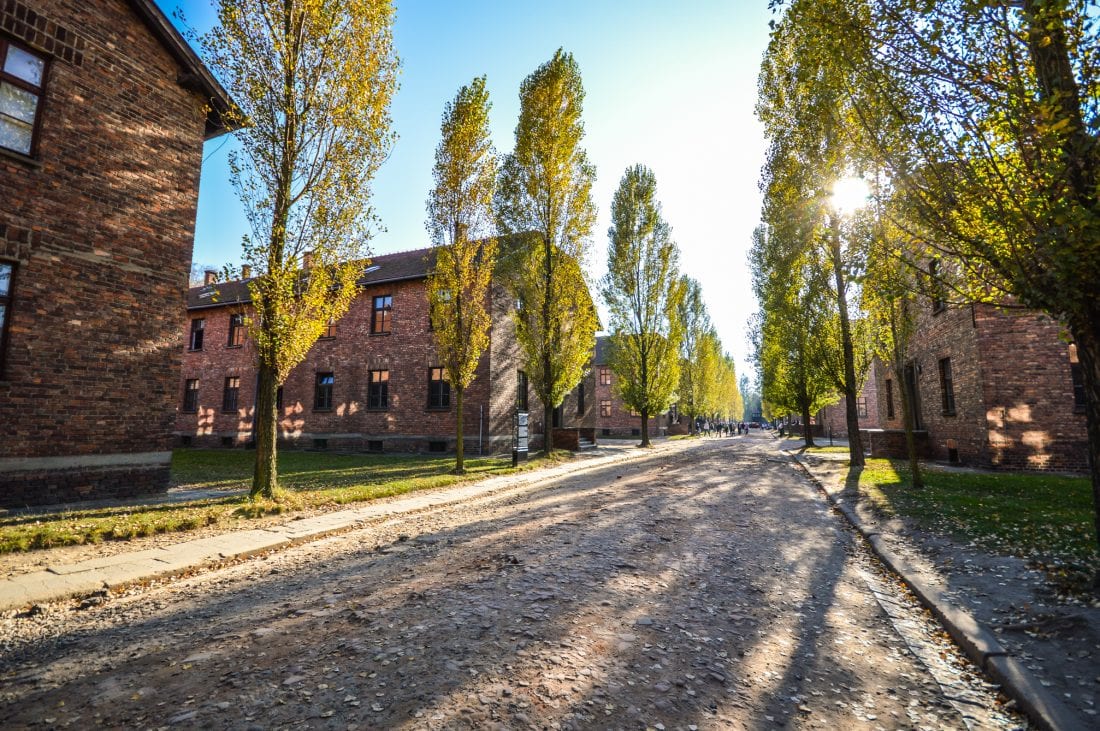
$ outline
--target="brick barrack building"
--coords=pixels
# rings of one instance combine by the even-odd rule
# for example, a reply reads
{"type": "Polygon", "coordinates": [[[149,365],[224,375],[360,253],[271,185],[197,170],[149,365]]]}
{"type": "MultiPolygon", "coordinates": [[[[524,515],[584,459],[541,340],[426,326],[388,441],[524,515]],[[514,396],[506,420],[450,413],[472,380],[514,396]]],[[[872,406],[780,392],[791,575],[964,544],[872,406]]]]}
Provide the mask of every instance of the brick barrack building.
{"type": "Polygon", "coordinates": [[[1064,329],[1048,315],[979,304],[956,306],[924,297],[908,352],[906,366],[901,374],[878,364],[878,416],[884,430],[871,430],[864,444],[877,454],[904,454],[900,389],[907,388],[914,404],[920,449],[928,456],[975,466],[1027,470],[1085,471],[1088,457],[1082,376],[1073,345],[1064,338],[1064,329]]]}
{"type": "MultiPolygon", "coordinates": [[[[359,291],[346,314],[333,324],[289,376],[278,392],[278,437],[283,446],[363,451],[452,452],[456,441],[454,411],[449,384],[437,358],[431,331],[426,282],[434,260],[431,248],[373,257],[359,280],[359,291]]],[[[210,282],[189,291],[186,324],[183,330],[183,367],[178,389],[175,431],[180,445],[238,447],[251,443],[256,389],[256,356],[243,322],[251,314],[247,279],[223,283],[210,282]]],[[[467,455],[501,453],[512,448],[513,414],[517,408],[529,411],[534,445],[542,442],[542,409],[523,372],[511,314],[516,300],[496,281],[491,287],[491,339],[464,398],[464,447],[467,455]]],[[[583,394],[594,392],[590,373],[555,412],[555,446],[572,447],[594,439],[594,404],[583,394]]]]}
{"type": "Polygon", "coordinates": [[[11,506],[151,491],[166,488],[181,355],[177,344],[191,256],[203,142],[226,131],[218,111],[229,108],[229,98],[152,0],[0,0],[0,425],[0,504],[11,506]]]}
{"type": "MultiPolygon", "coordinates": [[[[593,364],[595,388],[596,426],[598,435],[608,437],[636,437],[641,435],[641,417],[625,404],[614,388],[615,379],[619,377],[610,366],[610,348],[611,338],[607,336],[597,337],[593,364]]],[[[672,428],[674,433],[686,433],[686,428],[679,430],[674,410],[668,413],[650,416],[649,421],[649,433],[651,437],[664,436],[672,428]]]]}

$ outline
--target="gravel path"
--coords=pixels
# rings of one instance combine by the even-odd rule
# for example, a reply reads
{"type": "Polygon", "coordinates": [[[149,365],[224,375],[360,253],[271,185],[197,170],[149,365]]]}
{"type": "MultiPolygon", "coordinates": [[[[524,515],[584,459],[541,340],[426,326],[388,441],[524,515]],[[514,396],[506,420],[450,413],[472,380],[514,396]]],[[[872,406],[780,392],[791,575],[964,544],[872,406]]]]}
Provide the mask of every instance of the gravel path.
{"type": "Polygon", "coordinates": [[[994,690],[973,673],[936,626],[874,562],[806,479],[775,457],[771,439],[764,437],[694,441],[647,459],[406,517],[195,576],[86,602],[49,604],[38,614],[0,619],[0,713],[6,727],[399,728],[1022,728],[1025,722],[1004,710],[994,690]]]}

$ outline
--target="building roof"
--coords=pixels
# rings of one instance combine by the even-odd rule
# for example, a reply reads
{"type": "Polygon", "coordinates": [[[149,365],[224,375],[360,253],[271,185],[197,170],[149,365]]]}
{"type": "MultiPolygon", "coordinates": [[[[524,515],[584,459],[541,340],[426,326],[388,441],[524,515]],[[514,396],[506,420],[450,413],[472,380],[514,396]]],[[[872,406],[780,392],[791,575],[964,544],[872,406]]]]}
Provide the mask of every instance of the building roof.
{"type": "Polygon", "coordinates": [[[229,95],[174,26],[159,8],[154,0],[129,0],[129,4],[150,30],[181,66],[183,70],[177,80],[181,85],[204,96],[209,105],[204,138],[208,140],[237,128],[225,120],[226,114],[234,105],[229,95]]]}
{"type": "MultiPolygon", "coordinates": [[[[362,275],[358,280],[359,286],[363,287],[393,282],[405,281],[426,278],[434,262],[434,249],[427,248],[376,256],[369,259],[362,275]]],[[[192,288],[188,291],[187,302],[187,309],[192,310],[246,303],[250,302],[248,283],[251,279],[223,282],[192,288]]]]}

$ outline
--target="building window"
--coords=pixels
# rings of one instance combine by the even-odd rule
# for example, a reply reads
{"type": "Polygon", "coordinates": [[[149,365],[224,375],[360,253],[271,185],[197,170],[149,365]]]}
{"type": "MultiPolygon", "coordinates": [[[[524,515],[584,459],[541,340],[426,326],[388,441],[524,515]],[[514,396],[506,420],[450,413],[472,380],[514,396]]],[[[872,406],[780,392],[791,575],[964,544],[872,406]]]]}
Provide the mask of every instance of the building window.
{"type": "Polygon", "coordinates": [[[940,278],[940,264],[939,260],[934,259],[929,262],[928,268],[930,292],[932,312],[937,313],[941,312],[945,309],[945,305],[942,282],[940,278]]]}
{"type": "Polygon", "coordinates": [[[859,418],[867,418],[868,414],[868,408],[867,399],[864,397],[857,397],[857,412],[859,418]]]}
{"type": "Polygon", "coordinates": [[[331,410],[333,401],[334,374],[331,372],[321,372],[316,374],[314,406],[314,410],[331,410]]]}
{"type": "Polygon", "coordinates": [[[227,347],[239,347],[243,345],[244,335],[244,323],[242,314],[231,314],[229,320],[229,327],[227,347]]]}
{"type": "Polygon", "coordinates": [[[600,417],[610,417],[612,412],[611,401],[609,400],[600,400],[600,417]]]}
{"type": "Polygon", "coordinates": [[[377,296],[373,298],[373,304],[371,334],[387,334],[391,332],[392,316],[392,296],[386,295],[384,296],[377,296]]]}
{"type": "Polygon", "coordinates": [[[198,411],[199,397],[199,379],[187,379],[185,383],[185,388],[182,411],[186,413],[195,413],[198,411]]]}
{"type": "Polygon", "coordinates": [[[585,388],[583,382],[578,385],[577,412],[577,416],[583,416],[585,409],[585,388]]]}
{"type": "Polygon", "coordinates": [[[611,371],[609,367],[599,367],[599,381],[600,385],[611,385],[611,371]]]}
{"type": "Polygon", "coordinates": [[[953,378],[950,358],[944,358],[939,361],[939,370],[942,400],[942,410],[944,415],[954,415],[956,411],[955,406],[955,399],[953,389],[953,378]]]}
{"type": "Polygon", "coordinates": [[[370,370],[369,375],[368,400],[368,409],[383,410],[388,408],[388,392],[389,370],[370,370]]]}
{"type": "Polygon", "coordinates": [[[193,351],[203,350],[204,328],[205,319],[199,318],[191,320],[191,326],[189,342],[189,349],[193,351]]]}
{"type": "Polygon", "coordinates": [[[1084,411],[1086,404],[1086,399],[1083,369],[1080,363],[1075,342],[1069,345],[1069,351],[1070,369],[1073,389],[1074,405],[1076,411],[1084,411]]]}
{"type": "Polygon", "coordinates": [[[895,417],[893,390],[893,381],[890,379],[886,379],[885,382],[886,410],[887,419],[894,419],[895,417]]]}
{"type": "Polygon", "coordinates": [[[517,385],[516,408],[520,411],[528,411],[528,378],[526,373],[522,370],[517,372],[517,385]]]}
{"type": "Polygon", "coordinates": [[[11,310],[13,285],[15,272],[15,263],[0,261],[0,374],[3,374],[4,358],[6,351],[6,342],[11,310]]]}
{"type": "Polygon", "coordinates": [[[450,385],[445,378],[444,373],[444,369],[440,367],[429,368],[428,408],[433,409],[448,409],[450,406],[450,385]]]}
{"type": "Polygon", "coordinates": [[[0,112],[0,146],[24,155],[30,156],[35,152],[46,73],[46,58],[0,37],[0,112]]]}
{"type": "Polygon", "coordinates": [[[336,337],[337,327],[336,321],[334,318],[330,318],[321,336],[321,339],[332,339],[336,337]]]}
{"type": "Polygon", "coordinates": [[[239,377],[226,377],[224,386],[222,412],[234,412],[237,410],[240,380],[239,377]]]}

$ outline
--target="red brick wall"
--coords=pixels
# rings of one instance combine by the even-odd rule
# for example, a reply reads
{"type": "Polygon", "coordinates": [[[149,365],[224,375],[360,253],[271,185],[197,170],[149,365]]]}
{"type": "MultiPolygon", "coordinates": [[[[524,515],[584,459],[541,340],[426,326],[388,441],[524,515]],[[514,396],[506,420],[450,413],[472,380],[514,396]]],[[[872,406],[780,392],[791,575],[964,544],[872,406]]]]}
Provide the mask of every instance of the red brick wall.
{"type": "MultiPolygon", "coordinates": [[[[25,2],[49,21],[64,28],[66,42],[58,45],[42,34],[31,38],[40,51],[48,45],[66,57],[53,57],[48,69],[37,158],[34,162],[0,153],[0,258],[18,262],[5,364],[0,380],[0,419],[6,434],[0,452],[0,501],[20,490],[17,502],[48,501],[117,490],[98,468],[85,482],[79,474],[82,455],[160,454],[151,486],[165,487],[180,358],[177,343],[192,246],[205,117],[202,98],[178,86],[179,67],[122,0],[83,2],[36,0],[25,2]],[[21,486],[67,464],[55,490],[39,486],[27,492],[21,486]],[[22,463],[30,471],[12,471],[22,463]]],[[[13,21],[0,2],[0,27],[16,28],[13,21]]]]}
{"type": "MultiPolygon", "coordinates": [[[[814,433],[827,437],[831,433],[834,437],[847,438],[846,405],[842,395],[838,401],[823,408],[816,417],[816,425],[821,428],[814,433]]],[[[866,407],[865,415],[859,415],[859,425],[861,429],[875,429],[879,428],[877,373],[873,366],[868,372],[864,383],[859,393],[859,398],[864,400],[866,407]]]]}
{"type": "MultiPolygon", "coordinates": [[[[366,448],[369,441],[381,441],[387,450],[426,451],[430,442],[445,442],[448,450],[454,447],[456,427],[453,390],[449,410],[428,409],[428,371],[439,364],[429,327],[425,280],[411,280],[365,287],[337,326],[336,338],[318,340],[305,360],[292,371],[283,386],[283,408],[278,428],[282,441],[309,448],[315,439],[326,439],[329,447],[366,448]],[[372,303],[375,295],[392,295],[392,329],[389,335],[371,335],[372,303]],[[383,410],[368,409],[368,387],[370,370],[389,370],[388,407],[383,410]],[[332,410],[318,410],[313,407],[317,372],[334,373],[332,410]]],[[[238,308],[229,306],[190,311],[190,318],[202,316],[206,320],[203,352],[184,352],[182,375],[177,389],[176,406],[182,406],[184,385],[188,379],[200,379],[200,405],[198,414],[179,413],[176,419],[177,435],[191,437],[194,445],[218,446],[228,437],[235,446],[250,441],[255,397],[255,352],[249,339],[239,348],[227,347],[229,317],[238,308]],[[225,377],[240,376],[239,408],[233,413],[221,412],[225,377]]],[[[506,425],[490,407],[490,353],[483,356],[473,383],[466,391],[464,401],[464,435],[467,454],[476,454],[480,434],[485,452],[510,448],[510,411],[506,425]]],[[[188,322],[180,332],[185,343],[191,330],[188,322]]]]}
{"type": "Polygon", "coordinates": [[[992,466],[1021,469],[1087,470],[1087,441],[1084,411],[1075,411],[1067,342],[1061,337],[1063,328],[1049,316],[1032,313],[1022,313],[983,306],[976,309],[983,374],[983,396],[988,434],[988,459],[992,466]]]}
{"type": "MultiPolygon", "coordinates": [[[[952,307],[934,314],[925,300],[918,313],[917,329],[908,353],[919,368],[920,412],[929,436],[928,448],[935,459],[948,459],[948,440],[956,441],[960,462],[977,466],[1040,470],[1085,470],[1087,457],[1084,415],[1074,411],[1067,346],[1058,324],[1043,314],[1010,312],[983,305],[952,307]],[[951,358],[956,406],[955,416],[943,414],[938,360],[951,358]]],[[[878,405],[885,429],[902,429],[900,393],[904,378],[883,367],[878,405]],[[894,419],[886,419],[886,378],[893,380],[894,419]]]]}
{"type": "MultiPolygon", "coordinates": [[[[630,409],[616,392],[614,386],[619,377],[605,364],[598,364],[593,367],[594,390],[596,395],[593,402],[597,436],[625,436],[640,435],[641,423],[641,415],[631,415],[630,409]],[[602,416],[601,403],[609,400],[611,408],[611,416],[602,416]],[[610,384],[603,383],[600,372],[605,367],[610,377],[610,384]]],[[[666,432],[668,425],[667,415],[653,415],[649,419],[649,433],[651,437],[662,435],[666,432]]]]}

